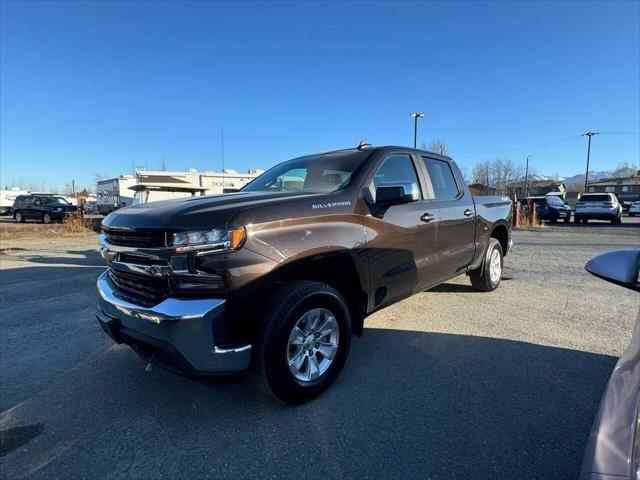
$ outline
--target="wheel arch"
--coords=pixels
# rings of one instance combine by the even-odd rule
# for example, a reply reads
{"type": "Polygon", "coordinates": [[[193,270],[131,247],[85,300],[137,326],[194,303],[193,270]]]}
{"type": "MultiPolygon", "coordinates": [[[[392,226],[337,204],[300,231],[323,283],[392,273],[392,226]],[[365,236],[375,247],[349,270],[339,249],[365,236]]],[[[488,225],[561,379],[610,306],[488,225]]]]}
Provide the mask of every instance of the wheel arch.
{"type": "Polygon", "coordinates": [[[346,301],[350,313],[353,333],[359,336],[362,334],[364,317],[366,316],[367,301],[366,286],[362,278],[362,270],[351,251],[345,249],[323,253],[314,253],[296,257],[277,267],[265,276],[260,283],[260,288],[256,289],[251,299],[251,317],[259,319],[260,310],[279,287],[286,283],[297,280],[306,280],[320,282],[329,285],[338,291],[346,301]]]}

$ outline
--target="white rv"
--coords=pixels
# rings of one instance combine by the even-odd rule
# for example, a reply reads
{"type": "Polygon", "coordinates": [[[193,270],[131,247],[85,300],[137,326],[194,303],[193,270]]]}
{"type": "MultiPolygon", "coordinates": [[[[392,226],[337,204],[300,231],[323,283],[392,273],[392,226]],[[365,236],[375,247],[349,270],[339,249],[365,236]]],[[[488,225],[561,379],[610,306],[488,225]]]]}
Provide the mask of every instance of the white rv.
{"type": "Polygon", "coordinates": [[[130,175],[122,175],[115,178],[97,181],[97,205],[99,213],[106,215],[112,211],[125,206],[130,206],[133,201],[133,193],[130,187],[136,184],[136,179],[130,175]]]}
{"type": "Polygon", "coordinates": [[[15,200],[17,196],[21,195],[25,195],[29,193],[27,190],[23,190],[14,187],[14,188],[0,190],[0,215],[6,215],[11,214],[13,205],[15,200]]]}

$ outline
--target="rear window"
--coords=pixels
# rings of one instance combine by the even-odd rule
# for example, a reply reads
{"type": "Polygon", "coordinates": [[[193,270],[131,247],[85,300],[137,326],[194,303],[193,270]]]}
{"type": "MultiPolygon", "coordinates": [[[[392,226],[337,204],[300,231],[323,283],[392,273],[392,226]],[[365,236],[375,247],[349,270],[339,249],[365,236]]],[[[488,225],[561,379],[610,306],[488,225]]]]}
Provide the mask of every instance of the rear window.
{"type": "Polygon", "coordinates": [[[579,201],[584,202],[608,202],[612,201],[612,200],[611,196],[607,195],[597,195],[585,194],[587,195],[582,195],[579,201]]]}

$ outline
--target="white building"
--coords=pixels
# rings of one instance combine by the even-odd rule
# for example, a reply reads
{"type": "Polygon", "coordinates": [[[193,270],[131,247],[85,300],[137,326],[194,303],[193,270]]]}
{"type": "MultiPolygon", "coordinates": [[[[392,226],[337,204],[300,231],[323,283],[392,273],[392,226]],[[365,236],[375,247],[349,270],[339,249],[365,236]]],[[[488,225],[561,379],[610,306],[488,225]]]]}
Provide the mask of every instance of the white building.
{"type": "Polygon", "coordinates": [[[227,193],[236,191],[264,172],[258,169],[251,169],[246,173],[239,173],[230,169],[226,169],[222,172],[217,172],[209,171],[199,172],[193,169],[189,169],[184,172],[152,171],[136,171],[137,183],[148,183],[152,182],[165,183],[184,183],[196,187],[201,187],[205,188],[205,195],[213,195],[227,193]]]}

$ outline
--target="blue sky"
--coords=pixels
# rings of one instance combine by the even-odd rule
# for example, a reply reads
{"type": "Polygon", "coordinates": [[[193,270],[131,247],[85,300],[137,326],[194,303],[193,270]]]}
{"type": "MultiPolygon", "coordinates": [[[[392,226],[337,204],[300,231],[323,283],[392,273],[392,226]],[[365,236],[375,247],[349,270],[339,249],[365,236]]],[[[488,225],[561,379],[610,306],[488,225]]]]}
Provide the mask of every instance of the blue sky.
{"type": "Polygon", "coordinates": [[[74,178],[81,186],[90,184],[95,173],[128,174],[135,165],[157,168],[163,158],[169,169],[221,169],[220,128],[225,126],[225,166],[242,171],[251,167],[268,168],[279,161],[306,153],[355,146],[362,137],[374,144],[411,145],[413,132],[409,111],[425,111],[418,142],[439,138],[449,145],[449,153],[468,169],[476,162],[501,156],[521,163],[529,153],[537,173],[571,175],[584,171],[587,141],[577,135],[588,130],[604,132],[593,140],[592,169],[611,169],[621,162],[638,162],[640,155],[640,11],[639,2],[415,2],[285,3],[161,2],[2,2],[0,8],[0,182],[4,185],[19,177],[60,186],[74,178]],[[526,148],[560,139],[570,140],[542,147],[526,148]]]}

